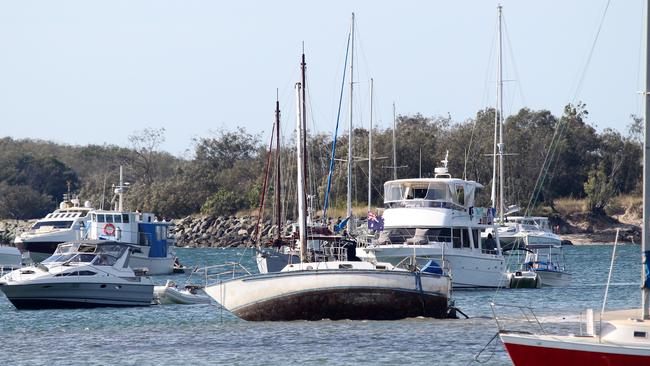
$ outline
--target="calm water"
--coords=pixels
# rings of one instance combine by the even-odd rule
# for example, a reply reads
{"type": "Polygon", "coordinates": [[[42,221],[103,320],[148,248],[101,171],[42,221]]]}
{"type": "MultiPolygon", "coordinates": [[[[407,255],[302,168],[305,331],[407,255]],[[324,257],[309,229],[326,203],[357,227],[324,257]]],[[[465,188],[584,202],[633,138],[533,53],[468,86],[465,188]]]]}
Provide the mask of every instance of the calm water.
{"type": "MultiPolygon", "coordinates": [[[[4,296],[0,294],[0,365],[68,365],[73,364],[96,365],[227,364],[238,365],[261,364],[397,364],[462,365],[473,364],[472,359],[494,335],[496,331],[489,304],[495,297],[497,303],[512,303],[533,306],[537,314],[549,329],[578,333],[579,327],[575,321],[579,312],[588,307],[600,309],[611,256],[611,246],[575,246],[565,250],[567,263],[574,275],[571,287],[524,290],[476,291],[454,292],[455,304],[472,318],[465,320],[445,320],[411,319],[400,321],[339,321],[258,323],[242,321],[213,305],[183,305],[153,306],[148,308],[16,311],[4,296]],[[563,317],[575,322],[559,324],[563,317]]],[[[639,305],[640,251],[638,245],[619,246],[608,302],[609,309],[632,307],[639,305]]],[[[204,266],[239,259],[243,250],[199,249],[178,249],[177,253],[184,264],[204,266]]],[[[479,358],[488,365],[506,365],[510,362],[501,344],[494,342],[479,358]]],[[[162,283],[169,277],[182,284],[186,276],[157,276],[156,281],[162,283]]],[[[255,268],[250,250],[241,262],[249,268],[255,268]]]]}

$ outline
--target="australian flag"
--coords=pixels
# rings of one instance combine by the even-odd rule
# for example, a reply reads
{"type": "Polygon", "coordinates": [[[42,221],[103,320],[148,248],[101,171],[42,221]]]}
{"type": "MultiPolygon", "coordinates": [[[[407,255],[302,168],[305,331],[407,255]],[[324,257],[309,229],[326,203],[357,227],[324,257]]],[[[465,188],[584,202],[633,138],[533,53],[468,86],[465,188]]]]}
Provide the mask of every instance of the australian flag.
{"type": "Polygon", "coordinates": [[[382,216],[377,217],[373,212],[368,212],[368,229],[378,231],[382,231],[384,227],[384,220],[382,216]]]}

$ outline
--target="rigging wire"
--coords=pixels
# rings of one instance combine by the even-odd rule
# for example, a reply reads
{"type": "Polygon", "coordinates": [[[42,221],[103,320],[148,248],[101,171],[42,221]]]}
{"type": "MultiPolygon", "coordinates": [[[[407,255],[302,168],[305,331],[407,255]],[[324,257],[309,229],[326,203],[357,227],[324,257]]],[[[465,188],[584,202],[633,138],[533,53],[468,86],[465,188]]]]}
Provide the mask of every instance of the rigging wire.
{"type": "MultiPolygon", "coordinates": [[[[551,166],[557,169],[555,162],[559,156],[558,147],[568,121],[560,119],[555,131],[543,163],[532,194],[524,215],[528,215],[536,203],[538,199],[551,166]]],[[[601,16],[600,21],[584,66],[581,73],[576,89],[571,99],[571,104],[574,104],[578,96],[582,89],[587,72],[590,63],[599,38],[609,7],[611,0],[607,0],[605,7],[601,16]]],[[[553,177],[552,175],[549,182],[553,177]]]]}
{"type": "Polygon", "coordinates": [[[345,79],[347,67],[347,62],[350,45],[351,36],[353,35],[349,31],[348,35],[346,52],[345,57],[344,68],[339,99],[339,103],[336,121],[336,125],[332,147],[329,170],[326,189],[325,195],[325,199],[323,209],[323,218],[327,219],[327,212],[329,200],[330,191],[331,187],[331,181],[334,167],[336,146],[336,142],[338,134],[338,129],[340,120],[341,108],[345,85],[345,79]]]}

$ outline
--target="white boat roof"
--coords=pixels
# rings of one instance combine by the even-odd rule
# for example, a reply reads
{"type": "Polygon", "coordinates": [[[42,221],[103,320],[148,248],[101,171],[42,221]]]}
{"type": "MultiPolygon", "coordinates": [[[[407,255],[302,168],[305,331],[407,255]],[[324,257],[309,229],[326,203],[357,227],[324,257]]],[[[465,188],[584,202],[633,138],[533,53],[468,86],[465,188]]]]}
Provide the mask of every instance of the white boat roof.
{"type": "Polygon", "coordinates": [[[427,183],[440,182],[448,184],[463,183],[468,183],[473,185],[478,188],[483,188],[483,185],[475,181],[469,180],[465,180],[458,178],[408,178],[406,179],[400,179],[387,181],[383,184],[386,185],[392,183],[427,183]]]}
{"type": "Polygon", "coordinates": [[[548,221],[548,217],[536,216],[507,216],[508,220],[531,220],[548,221]]]}

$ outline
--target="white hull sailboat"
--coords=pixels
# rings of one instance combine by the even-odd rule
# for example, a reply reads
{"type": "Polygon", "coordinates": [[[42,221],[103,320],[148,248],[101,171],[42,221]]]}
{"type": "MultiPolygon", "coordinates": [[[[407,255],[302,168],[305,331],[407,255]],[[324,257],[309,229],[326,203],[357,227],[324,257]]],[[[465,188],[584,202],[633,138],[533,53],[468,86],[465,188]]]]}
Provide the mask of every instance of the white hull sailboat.
{"type": "Polygon", "coordinates": [[[451,287],[449,277],[437,274],[414,272],[396,269],[380,269],[370,263],[362,262],[341,262],[302,263],[287,266],[283,272],[251,275],[221,282],[206,288],[206,293],[235,315],[245,320],[258,321],[318,320],[325,319],[390,320],[421,316],[426,317],[443,318],[447,316],[449,288],[451,287]]]}
{"type": "MultiPolygon", "coordinates": [[[[306,131],[302,118],[305,104],[303,83],[296,83],[297,103],[297,160],[298,228],[300,263],[286,265],[281,272],[250,275],[221,280],[205,288],[206,293],[214,300],[240,318],[255,321],[316,320],[325,319],[367,319],[386,320],[417,316],[434,317],[446,317],[451,286],[450,278],[442,272],[438,266],[426,266],[421,270],[408,270],[394,267],[387,263],[372,263],[357,261],[348,261],[345,247],[336,247],[337,242],[329,243],[323,252],[336,253],[338,260],[320,261],[307,255],[308,239],[303,169],[304,135],[306,131]]],[[[303,53],[302,72],[304,82],[305,61],[303,53]]]]}
{"type": "MultiPolygon", "coordinates": [[[[601,323],[598,335],[589,334],[585,336],[567,335],[534,334],[500,329],[499,335],[507,351],[515,366],[558,365],[580,365],[605,366],[650,365],[650,312],[649,308],[650,290],[650,221],[650,155],[647,150],[650,145],[650,131],[648,121],[650,114],[650,46],[650,0],[646,4],[646,75],[644,144],[643,185],[643,231],[641,247],[643,275],[641,280],[642,294],[641,309],[606,313],[601,312],[601,323]]],[[[593,329],[593,315],[590,323],[587,328],[593,329]]],[[[607,298],[602,304],[604,310],[607,298]]]]}

